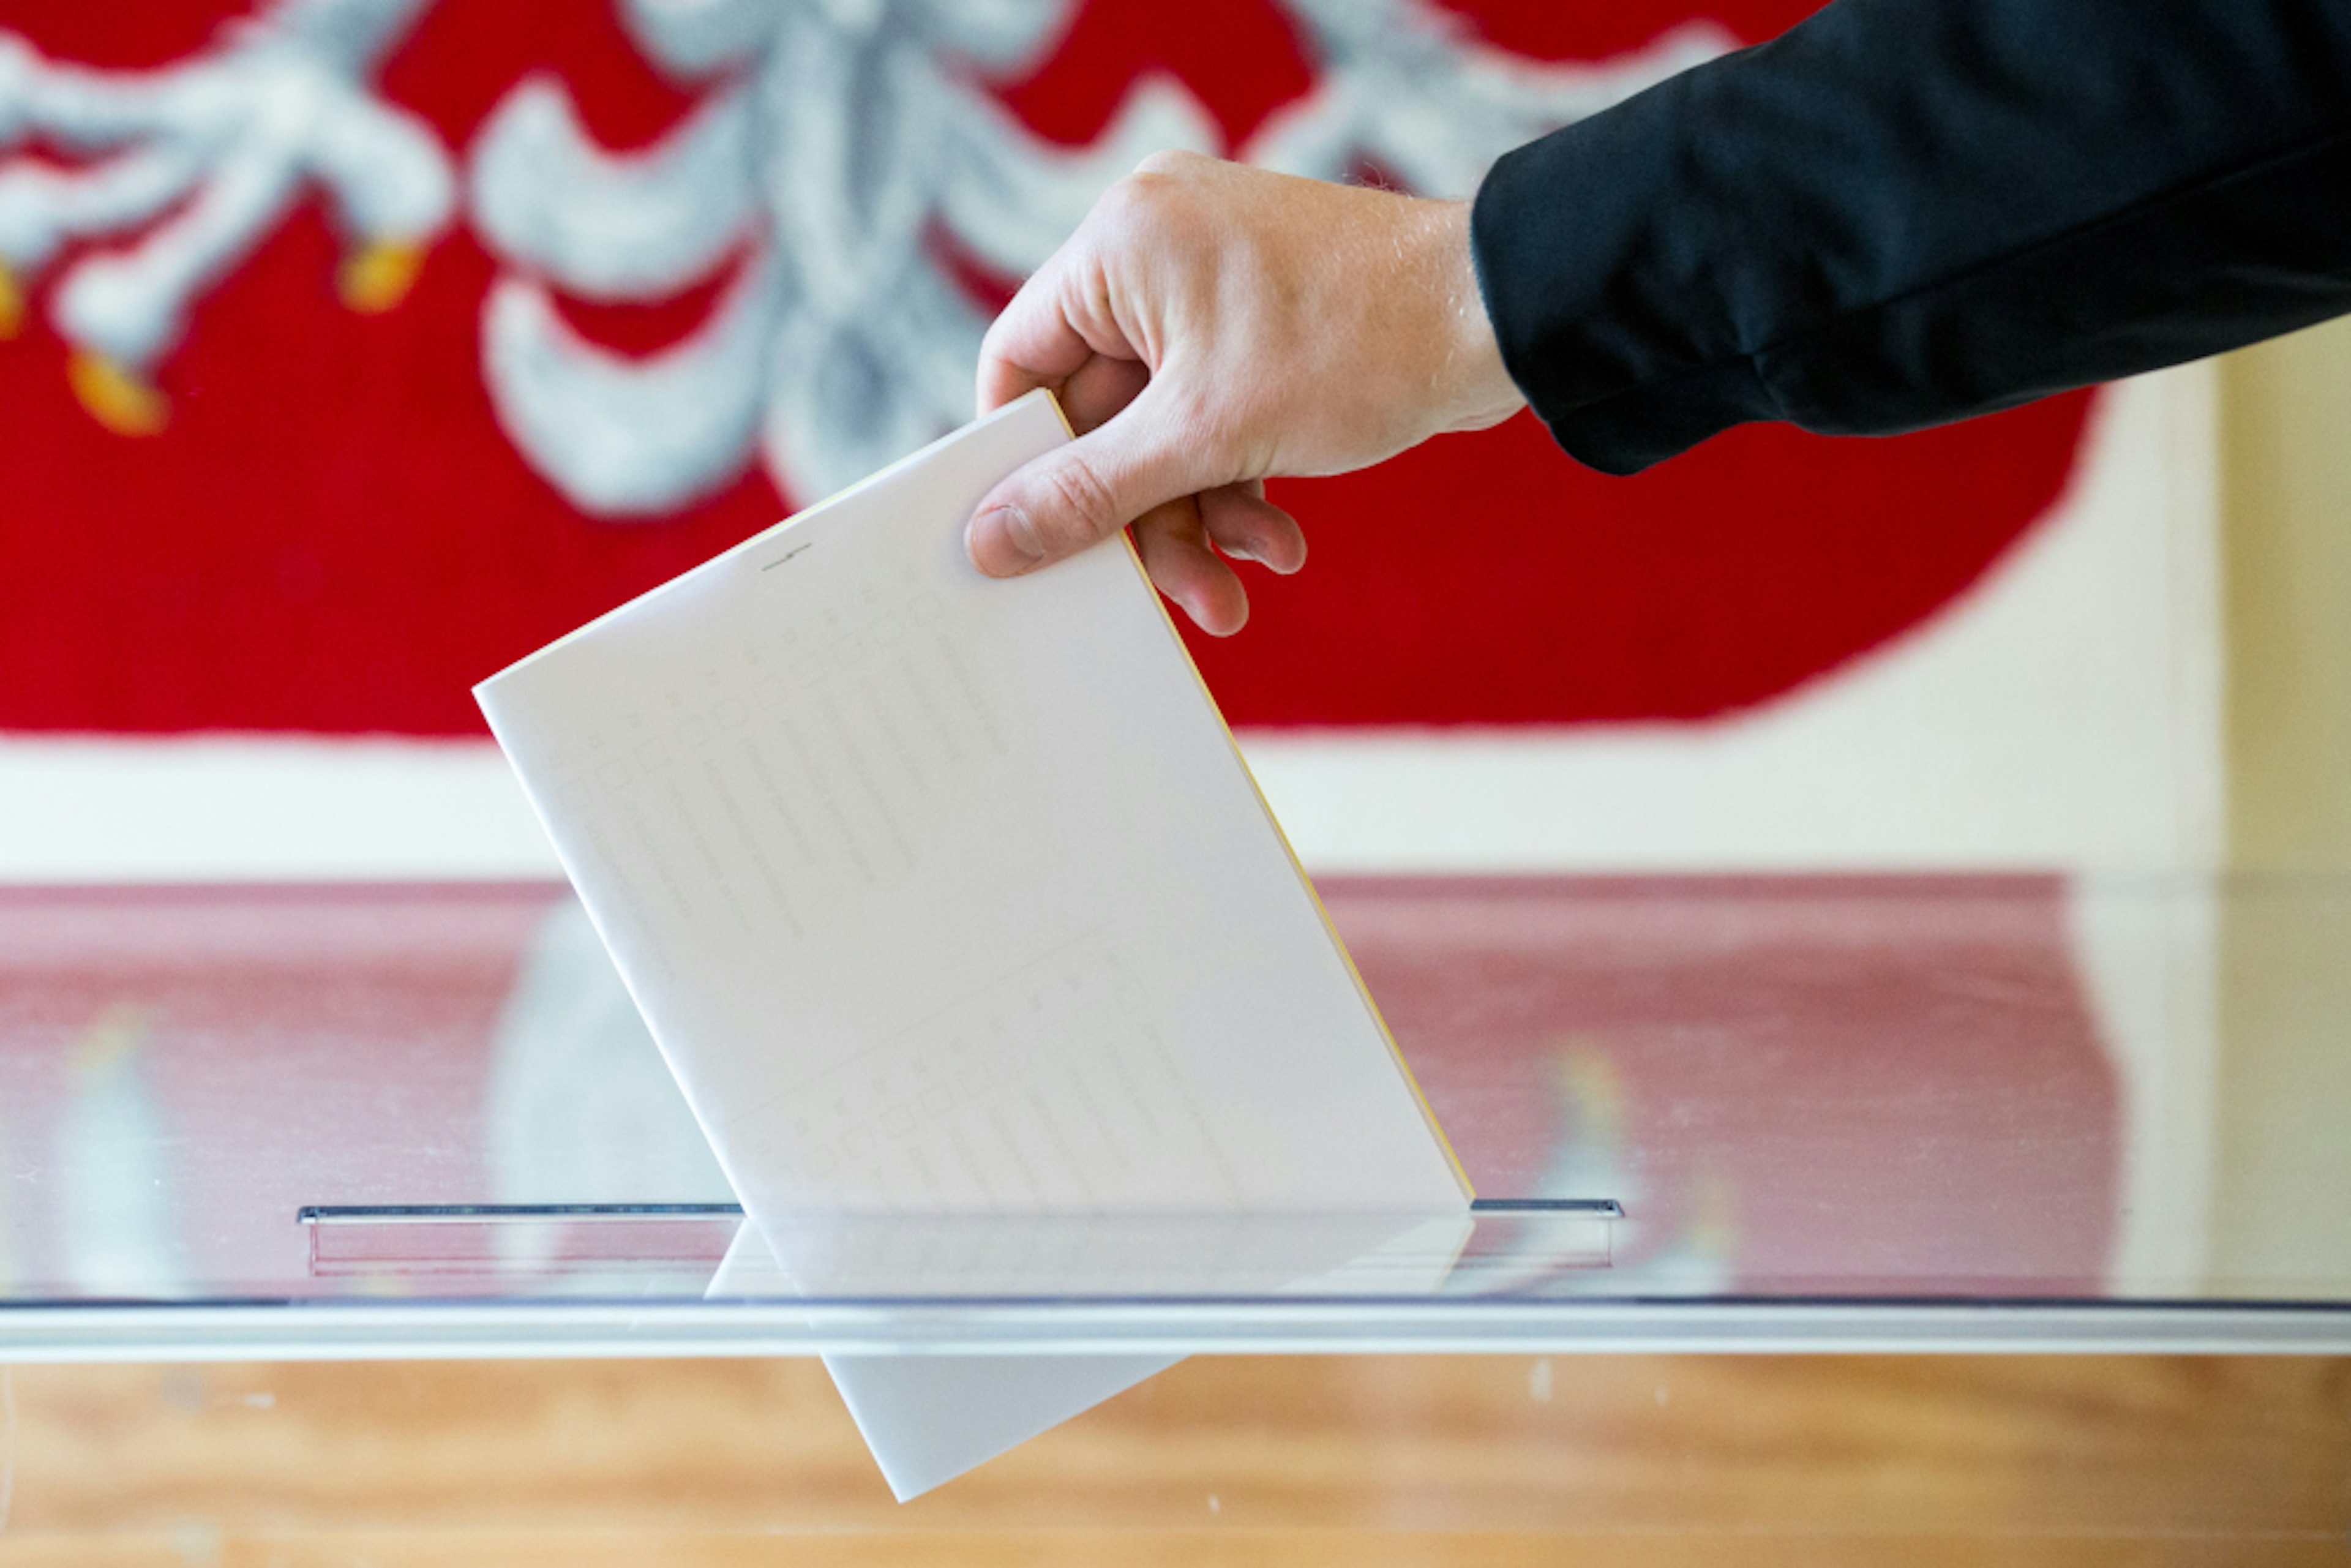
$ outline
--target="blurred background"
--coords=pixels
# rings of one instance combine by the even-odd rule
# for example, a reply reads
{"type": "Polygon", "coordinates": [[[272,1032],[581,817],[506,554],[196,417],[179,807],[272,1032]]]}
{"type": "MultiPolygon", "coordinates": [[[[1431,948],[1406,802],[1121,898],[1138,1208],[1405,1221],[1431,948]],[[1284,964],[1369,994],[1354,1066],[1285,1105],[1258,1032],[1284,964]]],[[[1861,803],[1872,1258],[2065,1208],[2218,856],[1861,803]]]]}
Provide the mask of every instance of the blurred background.
{"type": "MultiPolygon", "coordinates": [[[[547,640],[968,418],[977,340],[995,306],[1145,150],[1184,144],[1304,172],[1465,195],[1499,152],[1802,16],[1805,0],[1572,8],[1501,0],[1217,0],[1176,11],[1074,0],[840,7],[780,0],[156,0],[110,9],[16,0],[0,97],[8,550],[26,591],[0,633],[0,796],[15,823],[0,869],[17,876],[543,874],[553,867],[485,736],[466,688],[547,640]]],[[[1591,476],[1553,451],[1532,421],[1437,443],[1372,475],[1287,487],[1316,545],[1314,571],[1260,588],[1248,636],[1195,651],[1308,857],[1325,869],[2210,865],[2222,842],[2220,402],[2205,370],[1892,440],[1840,442],[1756,426],[1630,481],[1591,476]]]]}
{"type": "MultiPolygon", "coordinates": [[[[967,418],[971,360],[992,308],[1143,152],[1179,144],[1311,174],[1463,195],[1503,150],[1800,19],[1809,0],[1562,5],[1519,0],[0,0],[0,513],[11,596],[0,635],[0,964],[9,970],[0,1142],[66,1176],[1,1204],[0,1278],[141,1285],[257,1266],[190,1218],[232,1196],[111,1157],[162,1134],[250,1150],[333,1145],[358,1191],[425,1119],[479,1125],[481,1149],[402,1179],[529,1197],[590,1197],[590,1179],[688,1188],[714,1175],[558,892],[559,872],[471,705],[471,682],[967,418]],[[404,1098],[357,1091],[322,1121],[242,1129],[214,1106],[235,1065],[332,1075],[323,1050],[415,1062],[404,1098]],[[370,885],[344,925],[238,887],[370,885]],[[402,1015],[350,977],[423,975],[433,1006],[402,1015]],[[578,1167],[580,1126],[641,1155],[620,1174],[578,1167]],[[133,890],[149,916],[81,918],[91,887],[133,890]],[[414,901],[454,883],[481,891],[456,925],[414,901]]],[[[1772,1193],[1774,1124],[1676,1131],[1668,1108],[1768,1016],[1779,1082],[1835,1082],[1875,1041],[1974,1120],[1899,1115],[1812,1174],[1834,1186],[1903,1157],[2015,1193],[2055,1182],[2069,1202],[2030,1256],[2041,1277],[2220,1289],[2351,1259],[2347,926],[2260,892],[2351,869],[2350,330],[2330,326],[2218,361],[1907,437],[1845,442],[1750,427],[1629,481],[1579,470],[1530,421],[1439,441],[1369,476],[1279,486],[1315,549],[1302,577],[1255,580],[1246,634],[1194,652],[1401,1034],[1519,1053],[1520,1094],[1459,1113],[1523,1119],[1526,1169],[1623,1145],[1677,1227],[1658,1251],[1749,1284],[1803,1270],[1802,1194],[1772,1193]],[[1902,880],[1857,980],[1802,1002],[1712,956],[1745,884],[1802,897],[1902,880]],[[1658,936],[1685,985],[1610,989],[1626,901],[1694,877],[1719,891],[1658,936]],[[1937,991],[1947,954],[1991,949],[2032,1005],[1937,991]],[[1526,900],[1444,924],[1464,879],[1495,876],[1526,900]],[[1917,894],[1938,884],[1974,894],[1975,925],[1917,894]],[[2033,1084],[2032,1139],[1996,1084],[2033,1084]]],[[[2321,1371],[2310,1407],[2334,1431],[2343,1389],[2321,1371]]],[[[1908,1210],[1875,1232],[1900,1274],[1908,1210]]]]}

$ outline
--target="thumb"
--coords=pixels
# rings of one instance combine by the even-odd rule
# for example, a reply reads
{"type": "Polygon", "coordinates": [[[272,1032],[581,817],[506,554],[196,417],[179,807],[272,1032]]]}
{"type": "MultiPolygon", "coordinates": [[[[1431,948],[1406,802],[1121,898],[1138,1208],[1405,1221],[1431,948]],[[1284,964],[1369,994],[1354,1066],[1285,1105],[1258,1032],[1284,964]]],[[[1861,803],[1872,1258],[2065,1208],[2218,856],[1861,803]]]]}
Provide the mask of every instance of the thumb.
{"type": "Polygon", "coordinates": [[[981,501],[966,530],[966,549],[975,565],[990,577],[1011,577],[1063,559],[1109,537],[1155,507],[1213,486],[1207,455],[1185,441],[1155,382],[1098,429],[1029,463],[999,484],[981,501]]]}

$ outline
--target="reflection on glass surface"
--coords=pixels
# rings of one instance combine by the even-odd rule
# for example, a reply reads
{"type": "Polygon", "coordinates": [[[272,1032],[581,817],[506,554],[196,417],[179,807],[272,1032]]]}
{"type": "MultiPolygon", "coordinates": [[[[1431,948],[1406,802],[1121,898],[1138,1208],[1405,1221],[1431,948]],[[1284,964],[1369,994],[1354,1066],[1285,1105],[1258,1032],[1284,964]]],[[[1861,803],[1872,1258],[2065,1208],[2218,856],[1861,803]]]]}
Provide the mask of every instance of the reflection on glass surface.
{"type": "Polygon", "coordinates": [[[2115,1245],[2121,1151],[2116,1069],[2073,946],[2067,888],[2055,879],[1745,879],[1351,883],[1333,890],[1332,912],[1482,1194],[1611,1196],[1629,1213],[1611,1289],[1663,1293],[2097,1292],[2115,1245]]]}
{"type": "MultiPolygon", "coordinates": [[[[2224,885],[1975,877],[1332,880],[1324,897],[1488,1207],[1444,1237],[1355,1215],[956,1222],[820,1216],[778,1245],[803,1297],[918,1299],[1426,1296],[1454,1301],[1978,1298],[2351,1301],[2351,1237],[2338,1213],[2342,975],[2351,974],[2351,887],[2309,883],[2224,885]]],[[[702,1299],[736,1230],[730,1195],[579,910],[560,887],[536,886],[18,890],[0,900],[0,1287],[9,1301],[702,1299]]]]}

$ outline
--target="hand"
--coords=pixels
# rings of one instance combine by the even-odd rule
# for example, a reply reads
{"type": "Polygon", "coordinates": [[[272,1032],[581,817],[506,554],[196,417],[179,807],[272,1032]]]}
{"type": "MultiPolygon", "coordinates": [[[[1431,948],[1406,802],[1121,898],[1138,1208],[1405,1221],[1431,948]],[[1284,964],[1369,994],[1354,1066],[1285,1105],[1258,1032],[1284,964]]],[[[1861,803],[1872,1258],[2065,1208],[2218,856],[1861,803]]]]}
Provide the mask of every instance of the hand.
{"type": "Polygon", "coordinates": [[[1247,621],[1247,591],[1225,558],[1254,560],[1285,575],[1303,566],[1306,542],[1294,518],[1264,497],[1268,477],[1335,474],[1372,465],[1441,433],[1493,426],[1524,404],[1503,365],[1471,270],[1468,205],[1291,177],[1184,153],[1158,153],[1103,196],[1071,239],[1027,283],[986,335],[977,379],[983,413],[1040,386],[1054,390],[1080,438],[1018,471],[983,499],[967,530],[967,549],[980,570],[999,577],[1022,573],[1083,549],[1129,525],[1151,580],[1207,632],[1228,636],[1247,621]]]}

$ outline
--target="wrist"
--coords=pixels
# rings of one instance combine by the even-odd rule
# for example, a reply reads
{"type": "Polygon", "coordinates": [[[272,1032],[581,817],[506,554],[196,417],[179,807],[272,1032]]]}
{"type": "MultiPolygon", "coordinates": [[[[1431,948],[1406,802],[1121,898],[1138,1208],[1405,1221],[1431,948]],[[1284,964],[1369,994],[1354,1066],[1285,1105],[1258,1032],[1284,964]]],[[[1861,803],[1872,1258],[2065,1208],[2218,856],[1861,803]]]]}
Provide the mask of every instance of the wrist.
{"type": "Polygon", "coordinates": [[[1471,231],[1471,203],[1466,200],[1426,203],[1433,211],[1430,234],[1433,298],[1442,305],[1443,318],[1439,325],[1443,351],[1437,381],[1444,431],[1473,431],[1496,425],[1527,405],[1526,400],[1508,371],[1477,275],[1471,231]]]}

